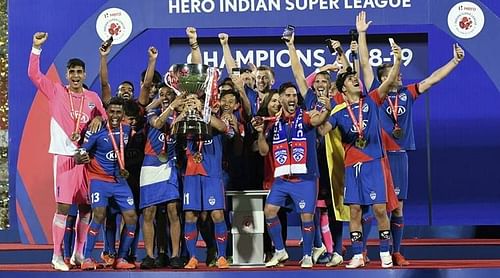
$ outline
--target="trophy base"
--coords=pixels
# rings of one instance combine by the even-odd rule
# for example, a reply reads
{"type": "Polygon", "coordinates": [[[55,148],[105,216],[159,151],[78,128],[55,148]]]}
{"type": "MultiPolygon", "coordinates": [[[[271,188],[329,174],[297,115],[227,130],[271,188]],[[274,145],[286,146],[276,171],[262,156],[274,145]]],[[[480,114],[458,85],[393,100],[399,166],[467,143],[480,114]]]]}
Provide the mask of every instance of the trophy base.
{"type": "Polygon", "coordinates": [[[212,135],[208,126],[204,121],[198,120],[188,120],[186,121],[180,121],[175,124],[173,130],[173,134],[178,138],[193,140],[207,140],[212,139],[212,135]]]}

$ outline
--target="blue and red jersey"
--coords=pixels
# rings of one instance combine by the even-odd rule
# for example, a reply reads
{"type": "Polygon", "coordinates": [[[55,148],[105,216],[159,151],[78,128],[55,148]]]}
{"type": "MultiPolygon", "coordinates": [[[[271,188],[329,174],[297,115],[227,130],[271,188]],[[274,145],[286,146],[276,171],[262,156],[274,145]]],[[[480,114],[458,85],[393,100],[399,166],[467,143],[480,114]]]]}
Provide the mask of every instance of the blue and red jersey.
{"type": "MultiPolygon", "coordinates": [[[[158,166],[162,163],[157,160],[157,158],[160,153],[165,152],[168,160],[176,158],[175,147],[176,140],[170,134],[170,126],[173,121],[173,117],[171,115],[167,120],[166,124],[162,129],[158,129],[151,126],[148,127],[147,137],[145,149],[145,157],[144,161],[143,166],[158,166]]],[[[155,116],[159,116],[161,113],[161,109],[157,109],[148,112],[148,123],[155,116]]]]}
{"type": "Polygon", "coordinates": [[[212,139],[206,140],[201,142],[193,140],[187,140],[187,147],[186,154],[188,157],[185,175],[187,176],[198,175],[189,170],[195,168],[200,167],[205,176],[216,178],[222,178],[223,174],[222,166],[223,144],[223,134],[216,131],[217,130],[212,129],[213,134],[212,139]],[[193,155],[198,151],[201,144],[201,153],[203,158],[201,163],[196,163],[191,159],[188,158],[193,155]]]}

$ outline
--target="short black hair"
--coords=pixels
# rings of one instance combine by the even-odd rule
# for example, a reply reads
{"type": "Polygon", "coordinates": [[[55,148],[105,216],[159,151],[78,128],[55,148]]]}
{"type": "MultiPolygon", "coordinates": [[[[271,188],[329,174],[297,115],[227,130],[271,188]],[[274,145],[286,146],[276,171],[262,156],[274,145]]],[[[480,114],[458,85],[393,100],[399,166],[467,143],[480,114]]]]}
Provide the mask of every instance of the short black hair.
{"type": "Polygon", "coordinates": [[[230,90],[224,90],[220,91],[220,98],[221,100],[224,96],[229,95],[234,95],[237,103],[240,103],[240,96],[238,92],[232,89],[228,89],[230,90]]]}
{"type": "Polygon", "coordinates": [[[316,76],[321,75],[325,76],[326,78],[327,76],[328,81],[331,82],[331,76],[329,72],[327,71],[321,71],[317,73],[316,76]]]}
{"type": "Polygon", "coordinates": [[[389,63],[384,63],[379,66],[378,66],[376,71],[378,80],[381,82],[382,82],[381,78],[388,73],[385,73],[393,67],[393,64],[389,63]]]}
{"type": "Polygon", "coordinates": [[[286,89],[290,88],[294,88],[297,92],[298,90],[298,89],[296,85],[291,82],[284,82],[286,83],[282,83],[279,88],[278,91],[280,95],[286,91],[286,89]]]}
{"type": "Polygon", "coordinates": [[[140,116],[140,109],[139,105],[136,101],[132,100],[125,100],[127,101],[123,101],[124,114],[127,116],[138,117],[140,116]]]}
{"type": "Polygon", "coordinates": [[[82,59],[76,58],[72,58],[67,61],[67,69],[69,69],[76,66],[81,66],[85,72],[85,64],[82,59]]]}
{"type": "Polygon", "coordinates": [[[228,85],[232,87],[233,89],[235,86],[235,85],[233,81],[230,77],[227,77],[225,78],[219,83],[218,87],[219,87],[223,85],[228,85]]]}
{"type": "Polygon", "coordinates": [[[357,72],[353,71],[349,67],[347,71],[337,75],[337,78],[335,84],[337,88],[338,91],[341,92],[343,91],[344,83],[348,76],[355,75],[356,73],[357,72]]]}
{"type": "MultiPolygon", "coordinates": [[[[152,81],[153,84],[157,84],[161,82],[162,82],[162,78],[161,74],[157,71],[155,69],[152,81]]],[[[141,74],[141,81],[144,82],[145,77],[147,70],[144,70],[141,74]]]]}
{"type": "Polygon", "coordinates": [[[109,100],[109,101],[106,106],[106,110],[110,105],[119,105],[123,107],[124,105],[124,100],[122,98],[115,96],[113,97],[109,100]]]}
{"type": "Polygon", "coordinates": [[[132,91],[135,92],[135,89],[133,83],[131,81],[125,80],[126,81],[122,81],[119,85],[118,87],[120,87],[122,85],[127,84],[131,86],[132,87],[132,91]]]}

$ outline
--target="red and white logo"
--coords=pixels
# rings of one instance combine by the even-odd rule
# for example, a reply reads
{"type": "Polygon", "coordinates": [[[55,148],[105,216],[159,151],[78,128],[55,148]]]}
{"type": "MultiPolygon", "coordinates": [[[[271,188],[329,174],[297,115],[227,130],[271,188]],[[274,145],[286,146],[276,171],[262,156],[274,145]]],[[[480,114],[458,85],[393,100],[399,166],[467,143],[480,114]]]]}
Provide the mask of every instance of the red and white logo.
{"type": "Polygon", "coordinates": [[[482,10],[477,4],[470,2],[459,2],[450,9],[448,16],[448,26],[451,32],[456,36],[463,39],[469,39],[474,37],[478,35],[481,31],[485,23],[484,15],[482,10]]]}
{"type": "Polygon", "coordinates": [[[112,44],[118,44],[122,43],[128,39],[131,35],[133,26],[132,21],[128,13],[121,9],[117,8],[109,8],[100,13],[96,21],[96,29],[97,33],[102,41],[108,40],[110,36],[113,36],[113,40],[112,44]]]}

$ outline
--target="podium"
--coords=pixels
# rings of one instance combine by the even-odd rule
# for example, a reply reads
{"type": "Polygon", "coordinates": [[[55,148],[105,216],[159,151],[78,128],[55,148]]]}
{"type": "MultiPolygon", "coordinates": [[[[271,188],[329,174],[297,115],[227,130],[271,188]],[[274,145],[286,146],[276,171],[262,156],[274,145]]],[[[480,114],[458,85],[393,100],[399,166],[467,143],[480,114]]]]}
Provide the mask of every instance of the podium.
{"type": "Polygon", "coordinates": [[[232,225],[231,231],[232,237],[233,261],[234,265],[264,265],[264,254],[263,235],[265,227],[264,208],[265,200],[269,190],[249,190],[247,191],[226,191],[226,196],[231,199],[232,209],[231,213],[232,225]]]}

